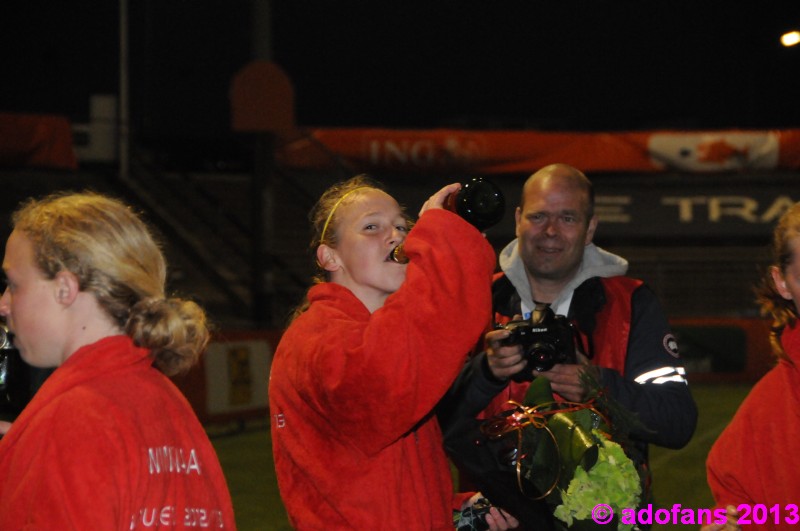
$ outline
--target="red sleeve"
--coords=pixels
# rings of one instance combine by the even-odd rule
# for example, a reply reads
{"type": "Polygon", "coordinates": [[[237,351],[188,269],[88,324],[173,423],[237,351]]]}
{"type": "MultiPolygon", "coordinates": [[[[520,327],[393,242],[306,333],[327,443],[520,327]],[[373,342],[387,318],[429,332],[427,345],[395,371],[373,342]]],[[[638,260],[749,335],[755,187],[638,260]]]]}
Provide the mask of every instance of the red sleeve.
{"type": "Polygon", "coordinates": [[[752,482],[760,467],[756,466],[761,459],[753,453],[771,445],[769,443],[762,445],[756,443],[760,430],[753,429],[745,409],[741,406],[731,422],[723,431],[713,445],[708,455],[706,463],[707,480],[717,506],[723,508],[729,504],[756,503],[744,482],[752,482]]]}
{"type": "Polygon", "coordinates": [[[741,468],[742,463],[747,461],[746,456],[749,452],[742,444],[737,443],[733,436],[718,440],[708,457],[706,464],[708,483],[717,506],[723,508],[729,504],[737,505],[741,503],[754,503],[748,497],[736,474],[741,468]]]}
{"type": "Polygon", "coordinates": [[[406,253],[410,259],[404,284],[357,330],[339,331],[350,336],[352,346],[345,354],[346,368],[341,366],[342,360],[329,358],[331,365],[318,372],[332,377],[322,385],[327,390],[325,400],[341,405],[327,411],[333,422],[349,422],[352,441],[368,453],[375,453],[407,433],[430,413],[460,371],[470,350],[483,333],[491,315],[491,278],[495,265],[495,253],[482,234],[455,214],[439,209],[426,212],[411,231],[405,243],[406,253]],[[374,406],[377,396],[380,403],[374,406]]]}
{"type": "Polygon", "coordinates": [[[474,491],[470,491],[466,492],[460,492],[454,493],[452,507],[453,511],[461,511],[462,508],[465,502],[469,500],[472,496],[477,493],[474,491]]]}

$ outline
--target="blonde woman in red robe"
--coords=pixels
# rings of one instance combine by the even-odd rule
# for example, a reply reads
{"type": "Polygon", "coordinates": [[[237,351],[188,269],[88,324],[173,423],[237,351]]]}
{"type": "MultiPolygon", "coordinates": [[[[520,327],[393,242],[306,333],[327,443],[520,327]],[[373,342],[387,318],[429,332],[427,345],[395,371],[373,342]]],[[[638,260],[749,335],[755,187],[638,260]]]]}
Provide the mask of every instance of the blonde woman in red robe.
{"type": "MultiPolygon", "coordinates": [[[[494,251],[480,232],[457,215],[441,208],[446,197],[459,189],[458,183],[445,187],[427,199],[413,228],[397,201],[363,175],[328,189],[310,214],[315,232],[312,245],[321,274],[281,339],[272,363],[269,384],[272,444],[279,489],[291,523],[297,529],[360,529],[453,530],[453,511],[462,501],[455,498],[439,425],[432,410],[464,365],[467,354],[481,336],[490,318],[490,285],[495,263],[494,251]],[[391,254],[401,243],[410,262],[405,264],[394,261],[391,254]]],[[[493,530],[517,526],[493,507],[487,521],[493,530]]]]}
{"type": "Polygon", "coordinates": [[[7,241],[2,266],[7,282],[0,301],[0,311],[14,337],[14,344],[25,361],[36,367],[57,367],[0,441],[0,527],[3,531],[32,530],[73,530],[236,529],[231,500],[215,451],[188,402],[167,377],[191,368],[209,341],[204,311],[193,302],[165,296],[166,265],[162,254],[142,220],[123,203],[96,193],[53,195],[39,201],[28,201],[13,216],[13,230],[7,241]]]}
{"type": "Polygon", "coordinates": [[[780,219],[774,231],[773,244],[774,261],[757,291],[762,313],[772,319],[771,343],[778,363],[754,386],[712,448],[707,459],[707,480],[718,506],[729,504],[739,507],[739,522],[742,529],[777,530],[797,527],[800,522],[800,407],[800,327],[797,322],[800,311],[800,203],[792,206],[780,219]]]}

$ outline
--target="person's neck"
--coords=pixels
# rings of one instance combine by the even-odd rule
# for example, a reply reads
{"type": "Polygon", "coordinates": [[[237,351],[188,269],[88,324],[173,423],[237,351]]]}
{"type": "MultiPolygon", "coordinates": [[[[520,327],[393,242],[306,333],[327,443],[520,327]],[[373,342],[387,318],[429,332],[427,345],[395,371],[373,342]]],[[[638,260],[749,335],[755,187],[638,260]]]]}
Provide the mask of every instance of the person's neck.
{"type": "Polygon", "coordinates": [[[529,275],[528,278],[531,289],[531,294],[532,300],[536,303],[541,303],[550,304],[554,302],[562,292],[571,279],[558,280],[535,278],[529,275]]]}
{"type": "Polygon", "coordinates": [[[90,326],[76,331],[73,336],[65,351],[64,361],[77,351],[84,347],[95,343],[104,338],[124,334],[122,330],[117,327],[111,326],[106,327],[94,326],[90,326]]]}
{"type": "Polygon", "coordinates": [[[88,293],[82,292],[68,310],[69,314],[67,325],[68,338],[65,342],[64,356],[62,362],[82,347],[92,344],[106,337],[123,334],[125,333],[99,305],[94,296],[88,293]]]}

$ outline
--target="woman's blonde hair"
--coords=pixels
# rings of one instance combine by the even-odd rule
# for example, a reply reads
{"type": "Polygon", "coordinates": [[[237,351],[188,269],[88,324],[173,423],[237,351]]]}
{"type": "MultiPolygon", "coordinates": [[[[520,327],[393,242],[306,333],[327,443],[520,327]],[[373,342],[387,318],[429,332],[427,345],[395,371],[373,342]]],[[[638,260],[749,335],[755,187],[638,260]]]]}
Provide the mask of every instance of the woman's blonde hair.
{"type": "Polygon", "coordinates": [[[76,275],[81,291],[92,293],[100,305],[137,345],[151,350],[155,366],[169,376],[188,370],[196,362],[208,343],[209,335],[205,312],[193,301],[165,297],[166,264],[163,254],[144,221],[128,206],[116,199],[93,192],[52,194],[40,200],[32,199],[22,204],[12,216],[13,228],[24,233],[32,242],[37,263],[47,278],[53,279],[59,271],[68,271],[76,275]]]}
{"type": "Polygon", "coordinates": [[[773,263],[768,269],[761,282],[756,288],[756,297],[763,316],[771,317],[772,321],[770,339],[773,350],[779,358],[787,358],[780,342],[780,337],[784,329],[788,326],[793,326],[798,319],[798,315],[795,301],[785,299],[778,291],[769,270],[772,267],[778,268],[784,276],[787,268],[796,258],[792,243],[796,238],[800,237],[800,203],[796,203],[782,215],[774,230],[773,237],[773,263]]]}
{"type": "MultiPolygon", "coordinates": [[[[345,204],[356,198],[359,193],[371,189],[383,190],[382,186],[366,174],[361,174],[344,181],[340,182],[333,185],[325,191],[309,213],[312,233],[310,244],[310,249],[313,255],[319,245],[325,244],[335,248],[338,242],[337,228],[340,215],[345,204]]],[[[320,281],[326,281],[324,277],[317,277],[320,281]]]]}

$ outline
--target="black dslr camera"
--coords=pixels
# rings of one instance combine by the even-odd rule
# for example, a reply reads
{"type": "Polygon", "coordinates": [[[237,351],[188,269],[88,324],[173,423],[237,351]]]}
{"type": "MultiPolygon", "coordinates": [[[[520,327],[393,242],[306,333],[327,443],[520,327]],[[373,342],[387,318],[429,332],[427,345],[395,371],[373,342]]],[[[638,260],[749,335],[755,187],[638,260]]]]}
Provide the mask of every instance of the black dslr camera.
{"type": "Polygon", "coordinates": [[[486,516],[489,512],[492,506],[490,502],[485,498],[480,498],[471,506],[466,508],[458,514],[458,519],[454,522],[456,531],[484,531],[490,529],[486,521],[486,516]]]}
{"type": "Polygon", "coordinates": [[[516,381],[531,381],[531,370],[543,372],[551,369],[557,363],[576,363],[576,332],[572,324],[565,316],[555,315],[551,308],[547,308],[533,312],[529,320],[514,320],[502,327],[510,332],[509,336],[501,341],[501,345],[521,345],[527,364],[524,370],[511,377],[516,381]]]}

